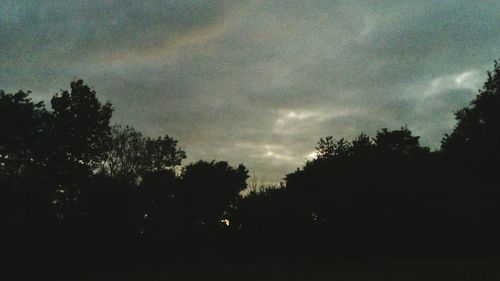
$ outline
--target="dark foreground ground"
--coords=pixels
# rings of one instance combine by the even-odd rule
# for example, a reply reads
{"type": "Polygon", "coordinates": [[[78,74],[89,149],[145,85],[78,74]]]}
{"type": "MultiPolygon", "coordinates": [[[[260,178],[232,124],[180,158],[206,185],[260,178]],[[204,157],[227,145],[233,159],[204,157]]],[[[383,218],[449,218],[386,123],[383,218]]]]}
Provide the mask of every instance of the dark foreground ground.
{"type": "Polygon", "coordinates": [[[351,280],[356,281],[361,280],[372,281],[381,280],[388,281],[393,280],[402,281],[409,280],[435,281],[451,280],[455,281],[468,280],[472,281],[491,280],[500,280],[500,260],[481,259],[473,260],[430,260],[396,261],[347,261],[313,262],[271,263],[254,265],[238,265],[230,266],[226,265],[196,266],[171,266],[147,265],[111,270],[79,276],[76,271],[73,276],[66,276],[60,280],[74,281],[152,281],[175,280],[239,280],[243,281],[247,280],[258,281],[264,280],[283,281],[298,280],[302,281],[317,280],[351,280]]]}

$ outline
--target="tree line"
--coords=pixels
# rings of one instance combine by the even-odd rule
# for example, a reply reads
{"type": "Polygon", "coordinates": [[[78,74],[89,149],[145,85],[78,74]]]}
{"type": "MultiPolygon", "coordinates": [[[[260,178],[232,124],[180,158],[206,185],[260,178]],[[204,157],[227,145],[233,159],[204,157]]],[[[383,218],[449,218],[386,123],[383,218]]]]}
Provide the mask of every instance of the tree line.
{"type": "Polygon", "coordinates": [[[435,152],[420,145],[419,140],[406,126],[396,130],[381,129],[372,137],[362,133],[352,140],[323,137],[316,146],[317,158],[285,176],[282,186],[253,191],[243,196],[241,192],[247,188],[248,171],[243,165],[233,166],[223,161],[198,161],[179,168],[186,155],[176,140],[166,135],[156,138],[146,137],[132,127],[111,124],[112,104],[99,101],[94,90],[79,80],[71,81],[70,90],[53,95],[48,109],[43,102],[33,102],[28,91],[0,94],[0,259],[11,265],[39,265],[52,271],[88,264],[117,264],[148,261],[153,262],[213,261],[244,262],[307,256],[318,258],[334,258],[498,256],[500,252],[500,195],[498,176],[500,152],[500,64],[495,62],[493,71],[489,72],[486,82],[470,105],[455,112],[457,123],[453,131],[442,139],[441,148],[435,152]]]}

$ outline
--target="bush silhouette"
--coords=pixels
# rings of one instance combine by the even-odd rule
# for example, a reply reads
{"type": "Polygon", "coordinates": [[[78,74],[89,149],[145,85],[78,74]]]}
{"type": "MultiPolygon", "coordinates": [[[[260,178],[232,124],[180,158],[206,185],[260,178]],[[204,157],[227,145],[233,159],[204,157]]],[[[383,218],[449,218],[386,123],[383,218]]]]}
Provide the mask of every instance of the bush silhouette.
{"type": "Polygon", "coordinates": [[[69,91],[63,91],[52,98],[50,111],[43,102],[33,103],[26,90],[11,94],[0,92],[0,257],[13,270],[36,265],[48,271],[75,270],[79,267],[108,266],[112,263],[129,264],[141,261],[161,262],[190,261],[213,262],[220,259],[233,262],[246,262],[278,258],[282,259],[305,256],[318,258],[455,257],[500,256],[498,203],[500,199],[496,164],[500,158],[500,64],[496,62],[485,83],[471,104],[455,113],[457,124],[452,133],[443,137],[441,150],[433,151],[420,145],[419,138],[406,127],[394,130],[380,129],[373,138],[363,133],[351,140],[330,137],[320,138],[316,148],[317,158],[286,175],[281,186],[256,188],[248,193],[241,192],[247,188],[248,171],[244,165],[232,166],[224,161],[199,161],[181,166],[186,154],[174,139],[166,135],[154,138],[143,135],[132,127],[110,124],[113,108],[109,102],[101,103],[96,93],[81,80],[71,82],[69,91]],[[61,262],[56,270],[50,263],[54,258],[61,262]]]}

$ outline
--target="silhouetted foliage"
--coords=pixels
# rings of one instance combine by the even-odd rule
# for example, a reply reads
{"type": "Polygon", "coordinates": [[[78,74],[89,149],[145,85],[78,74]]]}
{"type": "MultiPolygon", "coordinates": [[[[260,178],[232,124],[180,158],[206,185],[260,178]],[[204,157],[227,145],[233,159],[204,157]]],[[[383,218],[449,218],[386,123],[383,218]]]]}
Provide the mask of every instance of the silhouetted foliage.
{"type": "Polygon", "coordinates": [[[110,147],[103,159],[101,167],[104,172],[112,177],[128,178],[130,180],[134,181],[150,173],[167,169],[171,169],[181,164],[181,161],[186,158],[186,153],[177,147],[177,141],[166,135],[155,139],[145,137],[130,126],[121,127],[119,124],[112,127],[112,137],[110,147]]]}
{"type": "Polygon", "coordinates": [[[378,132],[374,139],[374,148],[375,152],[378,157],[387,158],[396,160],[409,159],[413,159],[421,156],[431,151],[428,148],[419,146],[419,136],[413,136],[410,130],[403,126],[400,130],[389,131],[385,128],[378,132]]]}
{"type": "Polygon", "coordinates": [[[81,80],[71,82],[71,92],[64,91],[60,94],[55,95],[51,101],[53,111],[52,114],[54,122],[54,137],[53,141],[56,146],[57,160],[65,162],[70,161],[91,164],[99,163],[102,157],[103,153],[107,150],[111,136],[111,132],[109,124],[113,109],[110,103],[101,104],[96,97],[96,93],[81,80]]]}
{"type": "Polygon", "coordinates": [[[36,251],[52,244],[56,220],[55,213],[52,207],[53,192],[47,182],[46,168],[48,153],[45,148],[49,139],[46,133],[50,123],[50,117],[42,102],[34,103],[29,97],[30,92],[19,91],[15,94],[7,94],[0,90],[0,153],[0,260],[9,258],[2,263],[14,263],[31,259],[32,251],[36,251]]]}
{"type": "Polygon", "coordinates": [[[457,124],[454,130],[450,135],[446,135],[442,142],[442,149],[445,153],[454,154],[461,154],[462,156],[469,157],[490,158],[494,156],[497,160],[499,156],[500,136],[500,63],[495,61],[493,72],[488,72],[488,76],[487,80],[477,96],[471,103],[469,107],[462,108],[455,113],[457,124]]]}
{"type": "Polygon", "coordinates": [[[229,220],[228,214],[234,207],[239,197],[240,192],[247,187],[246,181],[249,176],[246,168],[242,164],[235,168],[230,166],[227,162],[211,162],[199,161],[188,165],[183,169],[181,177],[182,179],[182,199],[185,206],[188,219],[193,225],[201,227],[208,227],[221,226],[224,224],[221,220],[225,219],[229,220]]]}
{"type": "Polygon", "coordinates": [[[9,94],[0,91],[0,221],[0,259],[12,269],[37,265],[50,270],[75,270],[80,266],[90,269],[99,264],[128,264],[136,262],[214,261],[219,260],[246,262],[306,256],[320,258],[345,258],[499,256],[500,214],[497,163],[500,158],[500,64],[495,61],[495,68],[471,105],[456,112],[457,124],[453,132],[443,138],[441,151],[430,152],[406,126],[396,130],[380,129],[373,138],[363,133],[351,140],[331,136],[319,139],[316,149],[317,157],[286,176],[280,186],[251,186],[252,190],[247,192],[248,171],[242,164],[234,167],[223,161],[199,161],[180,167],[187,155],[169,135],[154,138],[145,136],[130,126],[109,126],[113,108],[110,103],[101,103],[92,89],[79,80],[73,81],[70,90],[54,96],[51,101],[52,110],[47,110],[43,102],[33,102],[25,91],[9,94]]]}
{"type": "Polygon", "coordinates": [[[329,136],[324,138],[320,138],[318,145],[316,148],[317,152],[317,158],[320,159],[326,159],[324,160],[339,158],[349,157],[350,149],[350,145],[346,140],[342,138],[336,141],[332,136],[329,136]]]}
{"type": "Polygon", "coordinates": [[[47,138],[44,134],[47,126],[48,114],[45,110],[43,102],[33,103],[29,97],[30,92],[26,92],[20,91],[15,94],[6,94],[0,90],[0,121],[0,159],[1,176],[14,176],[22,174],[28,167],[40,165],[44,160],[45,153],[43,152],[43,148],[46,144],[47,138]]]}

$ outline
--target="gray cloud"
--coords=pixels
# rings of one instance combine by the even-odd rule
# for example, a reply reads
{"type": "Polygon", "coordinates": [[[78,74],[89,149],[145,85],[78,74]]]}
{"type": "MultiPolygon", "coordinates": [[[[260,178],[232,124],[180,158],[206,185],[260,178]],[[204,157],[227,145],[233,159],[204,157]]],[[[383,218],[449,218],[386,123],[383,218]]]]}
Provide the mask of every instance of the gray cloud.
{"type": "Polygon", "coordinates": [[[320,0],[312,1],[287,0],[213,1],[189,0],[155,1],[7,1],[0,2],[0,88],[9,91],[31,88],[36,98],[46,100],[75,77],[83,78],[94,87],[103,99],[109,99],[116,109],[113,121],[132,125],[149,135],[168,134],[178,139],[191,159],[227,159],[233,164],[243,162],[256,174],[274,182],[302,164],[311,154],[319,137],[327,135],[351,138],[362,132],[373,134],[382,127],[396,128],[406,125],[421,137],[423,143],[437,149],[444,133],[451,131],[454,125],[453,111],[467,104],[486,77],[485,72],[500,55],[500,3],[493,1],[343,1],[320,0]]]}

